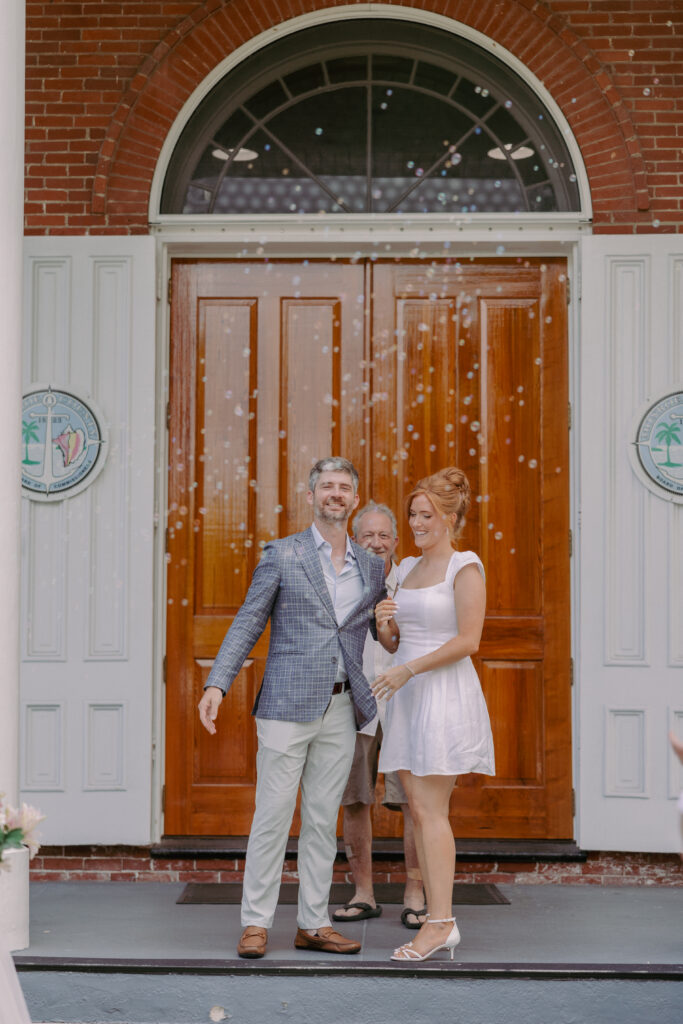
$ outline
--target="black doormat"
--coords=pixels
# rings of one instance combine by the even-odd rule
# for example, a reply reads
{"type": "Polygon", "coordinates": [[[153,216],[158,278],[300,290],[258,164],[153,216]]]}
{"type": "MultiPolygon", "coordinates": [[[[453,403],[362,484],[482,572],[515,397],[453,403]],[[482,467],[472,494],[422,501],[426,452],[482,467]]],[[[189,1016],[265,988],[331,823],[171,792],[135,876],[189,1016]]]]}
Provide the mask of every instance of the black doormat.
{"type": "MultiPolygon", "coordinates": [[[[242,883],[200,883],[192,882],[187,884],[176,902],[180,904],[196,905],[201,904],[240,904],[242,895],[242,883]]],[[[453,905],[480,905],[509,904],[509,900],[492,884],[464,883],[455,883],[453,887],[453,905]]],[[[374,886],[375,897],[378,904],[392,904],[403,905],[403,885],[396,883],[381,883],[374,886]]],[[[332,884],[330,895],[330,905],[340,906],[348,902],[354,896],[354,886],[346,883],[332,884]]],[[[298,883],[285,883],[280,886],[279,905],[296,905],[298,896],[298,883]]]]}

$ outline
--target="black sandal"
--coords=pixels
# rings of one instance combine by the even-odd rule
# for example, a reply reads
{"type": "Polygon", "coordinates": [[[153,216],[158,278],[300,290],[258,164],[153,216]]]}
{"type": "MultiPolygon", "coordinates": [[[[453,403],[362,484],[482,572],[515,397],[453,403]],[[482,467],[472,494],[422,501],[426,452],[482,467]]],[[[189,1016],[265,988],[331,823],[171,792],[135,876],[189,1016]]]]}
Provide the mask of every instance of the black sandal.
{"type": "Polygon", "coordinates": [[[352,915],[340,915],[336,910],[332,915],[333,921],[356,921],[379,917],[382,912],[382,906],[377,906],[373,907],[365,902],[352,902],[344,905],[341,909],[345,910],[354,909],[358,909],[360,913],[352,915]]]}
{"type": "Polygon", "coordinates": [[[401,922],[406,929],[419,930],[425,922],[417,920],[413,923],[408,921],[408,917],[411,915],[417,919],[418,917],[427,915],[427,907],[425,906],[419,910],[407,907],[404,908],[401,914],[401,922]]]}

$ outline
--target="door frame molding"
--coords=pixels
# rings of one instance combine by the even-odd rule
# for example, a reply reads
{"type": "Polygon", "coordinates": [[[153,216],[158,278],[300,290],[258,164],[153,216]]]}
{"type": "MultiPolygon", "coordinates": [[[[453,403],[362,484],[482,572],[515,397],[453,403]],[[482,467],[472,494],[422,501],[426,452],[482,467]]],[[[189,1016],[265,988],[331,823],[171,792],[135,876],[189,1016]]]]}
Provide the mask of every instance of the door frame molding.
{"type": "MultiPolygon", "coordinates": [[[[392,256],[424,260],[454,258],[473,259],[565,257],[572,291],[568,314],[568,356],[569,402],[574,413],[569,442],[569,513],[573,542],[570,575],[571,654],[574,666],[571,700],[573,787],[578,794],[580,747],[578,729],[580,680],[578,676],[580,640],[580,438],[578,428],[581,341],[580,330],[581,274],[579,239],[591,233],[589,224],[577,224],[576,214],[569,214],[573,223],[558,231],[555,223],[532,228],[516,219],[514,225],[494,216],[488,228],[444,221],[443,215],[412,217],[382,217],[384,224],[375,223],[371,218],[349,215],[332,231],[327,224],[291,223],[296,218],[263,218],[258,227],[250,222],[238,224],[203,223],[201,231],[189,224],[164,224],[151,228],[156,240],[155,269],[157,311],[156,326],[156,417],[154,518],[156,526],[154,542],[154,657],[152,743],[152,799],[151,842],[158,842],[163,834],[164,815],[165,743],[166,579],[165,530],[168,501],[168,475],[169,439],[167,429],[167,410],[169,398],[170,322],[169,284],[172,260],[180,258],[233,260],[367,258],[392,256]]],[[[574,822],[574,836],[580,834],[580,807],[577,800],[574,822]]]]}

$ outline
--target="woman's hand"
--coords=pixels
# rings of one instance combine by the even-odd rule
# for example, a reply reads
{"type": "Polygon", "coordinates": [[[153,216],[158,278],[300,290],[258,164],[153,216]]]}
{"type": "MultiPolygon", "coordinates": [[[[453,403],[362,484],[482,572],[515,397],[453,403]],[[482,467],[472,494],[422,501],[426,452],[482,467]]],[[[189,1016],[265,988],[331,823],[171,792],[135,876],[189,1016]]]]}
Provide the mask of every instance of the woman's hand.
{"type": "Polygon", "coordinates": [[[387,626],[397,610],[398,606],[396,602],[390,598],[387,598],[377,604],[375,608],[375,616],[377,627],[380,628],[387,626]]]}
{"type": "Polygon", "coordinates": [[[399,628],[393,617],[398,607],[395,601],[390,598],[386,598],[375,607],[375,621],[377,632],[377,638],[385,650],[390,653],[394,653],[398,649],[400,638],[399,628]]]}
{"type": "Polygon", "coordinates": [[[390,700],[393,695],[413,677],[414,673],[405,665],[390,668],[377,676],[371,685],[372,692],[375,698],[390,700]]]}

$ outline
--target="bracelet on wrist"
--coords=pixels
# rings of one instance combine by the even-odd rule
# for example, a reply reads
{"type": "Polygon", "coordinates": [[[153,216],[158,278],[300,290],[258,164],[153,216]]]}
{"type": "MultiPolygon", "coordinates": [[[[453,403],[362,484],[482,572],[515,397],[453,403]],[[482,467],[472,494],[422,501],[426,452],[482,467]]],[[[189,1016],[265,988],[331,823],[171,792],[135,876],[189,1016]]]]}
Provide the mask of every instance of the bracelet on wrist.
{"type": "Polygon", "coordinates": [[[412,668],[408,663],[404,663],[404,666],[409,672],[412,677],[415,677],[416,674],[412,668]]]}

